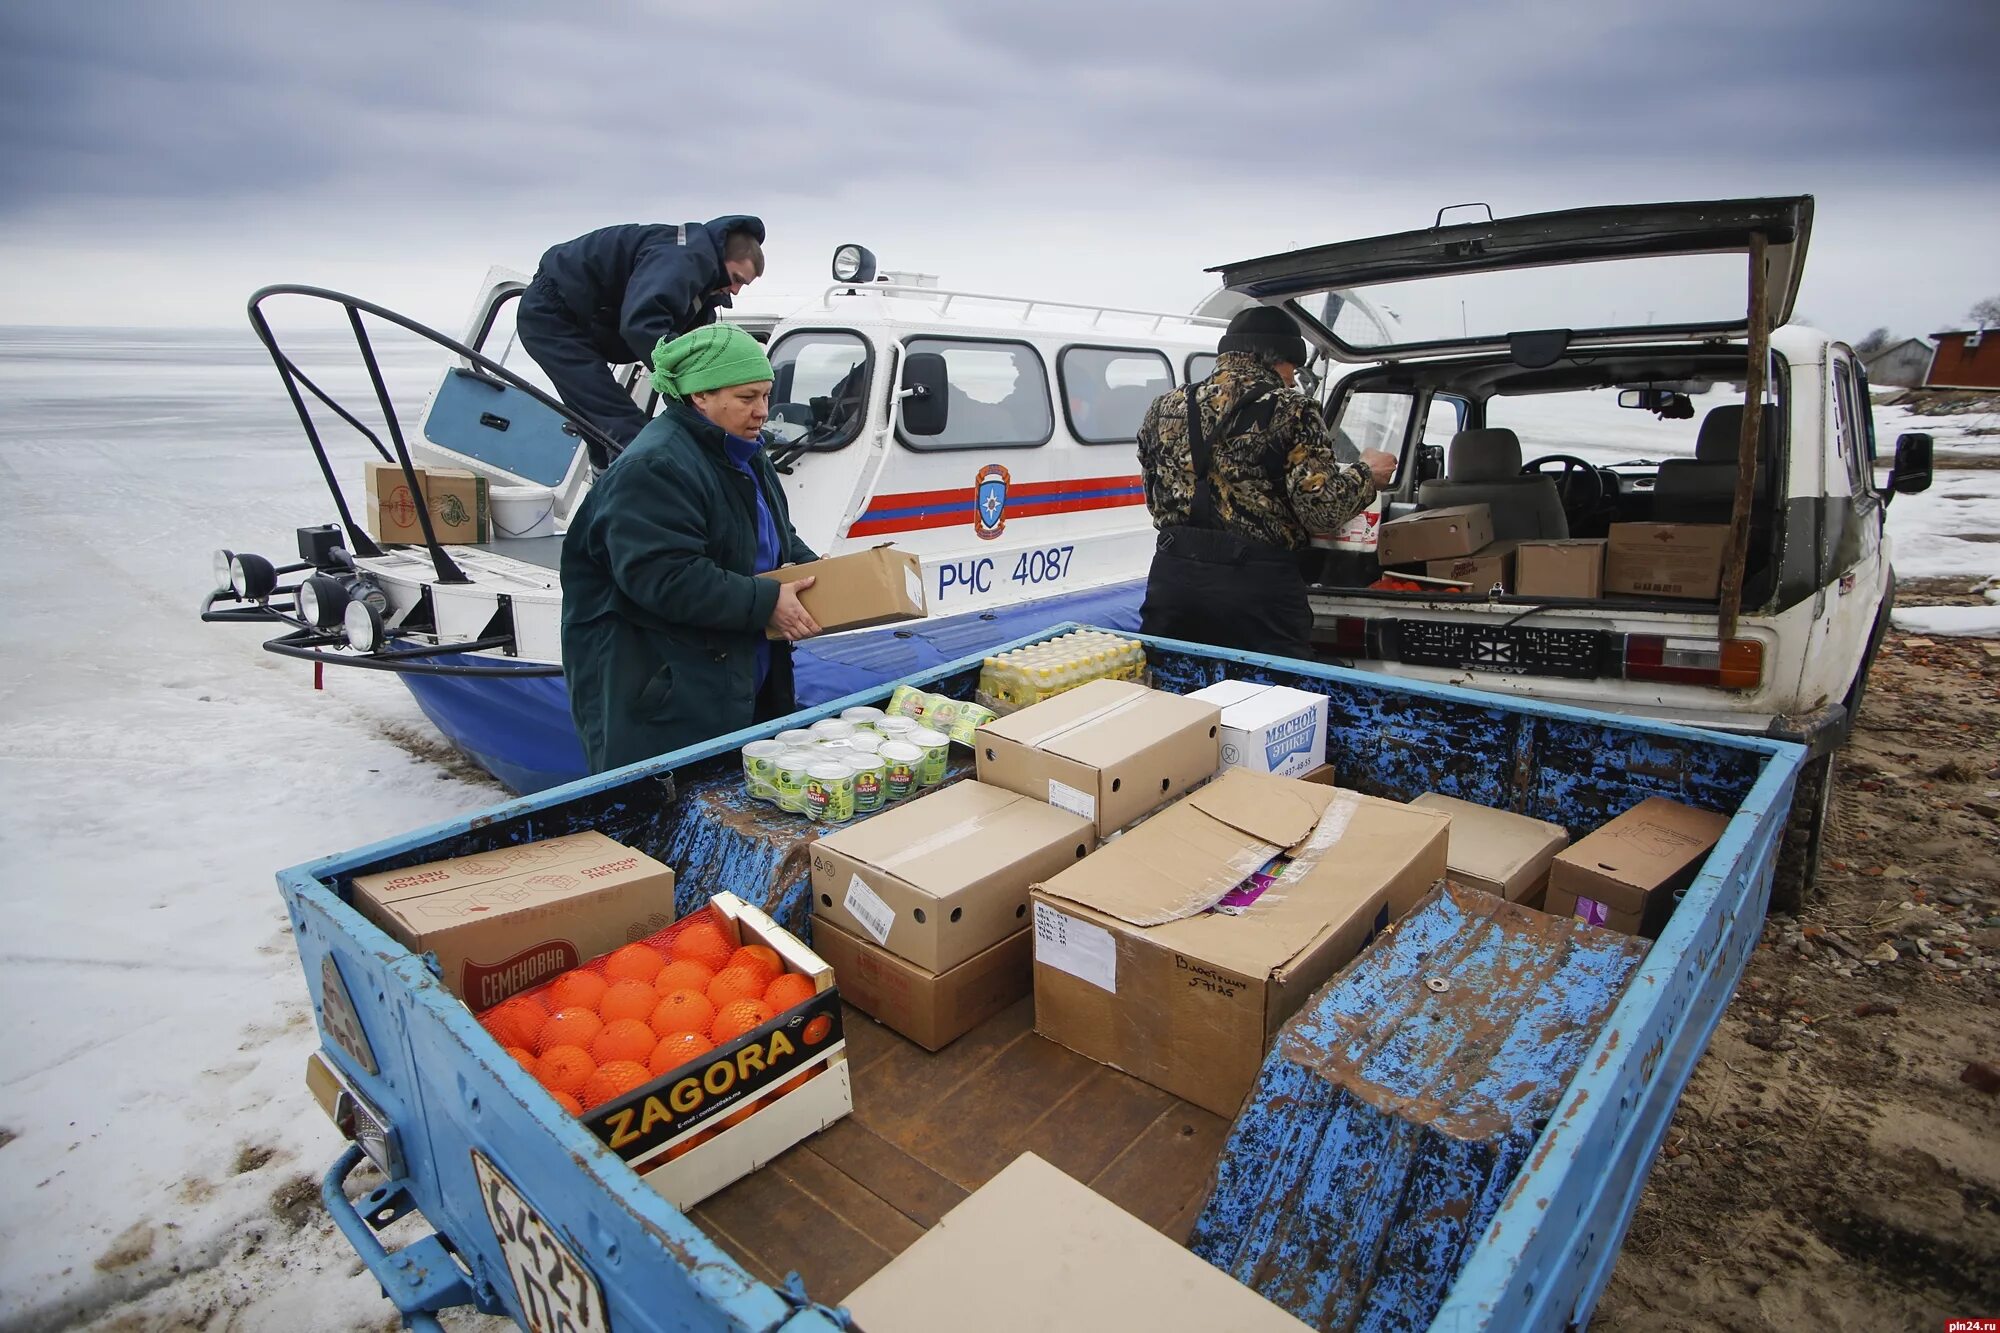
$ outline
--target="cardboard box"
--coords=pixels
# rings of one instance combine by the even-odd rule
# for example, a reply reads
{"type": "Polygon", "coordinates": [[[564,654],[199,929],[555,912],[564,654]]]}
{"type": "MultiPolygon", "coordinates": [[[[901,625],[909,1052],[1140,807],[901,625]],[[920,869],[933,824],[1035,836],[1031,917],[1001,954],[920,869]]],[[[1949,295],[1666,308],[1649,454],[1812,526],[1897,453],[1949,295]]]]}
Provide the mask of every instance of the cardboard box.
{"type": "Polygon", "coordinates": [[[928,1050],[935,1052],[1032,991],[1032,940],[1025,927],[943,974],[932,973],[838,927],[828,918],[818,917],[813,924],[814,948],[832,967],[845,1001],[928,1050]]]}
{"type": "Polygon", "coordinates": [[[1330,787],[1337,785],[1334,767],[1330,764],[1322,764],[1300,775],[1297,780],[1330,787]]]}
{"type": "Polygon", "coordinates": [[[1382,566],[1406,565],[1473,554],[1493,541],[1490,507],[1485,504],[1428,509],[1384,522],[1378,528],[1377,559],[1382,566]]]}
{"type": "MultiPolygon", "coordinates": [[[[467,470],[415,468],[418,492],[430,509],[433,529],[440,544],[465,544],[491,540],[490,498],[487,480],[467,470]]],[[[417,513],[417,497],[413,496],[400,464],[373,459],[364,465],[366,527],[376,540],[385,544],[422,544],[425,539],[417,513]]]]}
{"type": "Polygon", "coordinates": [[[1518,596],[1549,597],[1600,598],[1603,591],[1606,540],[1601,539],[1572,539],[1555,541],[1523,541],[1516,546],[1513,592],[1518,596]]]}
{"type": "MultiPolygon", "coordinates": [[[[758,575],[784,584],[812,576],[815,585],[800,594],[800,602],[826,633],[918,619],[926,616],[925,586],[919,557],[909,552],[881,545],[867,550],[784,567],[758,575]]],[[[767,638],[782,637],[767,629],[767,638]]]]}
{"type": "Polygon", "coordinates": [[[1662,797],[1652,797],[1631,808],[1558,854],[1551,865],[1546,910],[1555,915],[1576,917],[1588,923],[1631,934],[1656,937],[1674,909],[1673,892],[1691,884],[1728,823],[1728,816],[1691,807],[1662,797]]]}
{"type": "Polygon", "coordinates": [[[1496,583],[1511,591],[1515,578],[1515,553],[1518,542],[1509,540],[1491,542],[1473,554],[1426,561],[1425,572],[1429,577],[1450,579],[1470,584],[1474,592],[1484,593],[1496,583]]]}
{"type": "Polygon", "coordinates": [[[1517,903],[1540,907],[1547,885],[1549,868],[1555,856],[1568,844],[1568,832],[1562,826],[1435,793],[1427,793],[1410,802],[1411,807],[1439,812],[1451,818],[1448,863],[1451,879],[1517,903]]]}
{"type": "Polygon", "coordinates": [[[1153,1333],[1303,1333],[1309,1326],[1032,1153],[1023,1154],[942,1217],[937,1224],[845,1298],[844,1307],[865,1333],[1022,1333],[1103,1333],[1107,1330],[1146,1330],[1153,1333]]]}
{"type": "Polygon", "coordinates": [[[960,781],[830,834],[810,844],[814,921],[827,921],[933,973],[946,973],[1025,927],[1031,885],[1083,859],[1097,844],[1089,821],[1020,794],[978,782],[960,781]]]}
{"type": "Polygon", "coordinates": [[[1717,597],[1729,531],[1727,524],[1692,524],[1613,523],[1609,528],[1604,585],[1607,592],[1646,596],[1710,599],[1717,597]]]}
{"type": "Polygon", "coordinates": [[[1221,710],[1221,766],[1245,769],[1298,778],[1322,764],[1327,740],[1328,696],[1279,686],[1225,680],[1185,696],[1217,705],[1221,710]]]}
{"type": "Polygon", "coordinates": [[[978,780],[1042,800],[1093,821],[1100,836],[1111,833],[1213,776],[1220,765],[1220,708],[1213,703],[1153,690],[1128,681],[1097,680],[983,725],[974,735],[978,780]]]}
{"type": "Polygon", "coordinates": [[[828,964],[767,915],[725,891],[701,909],[736,945],[763,944],[778,953],[787,970],[812,978],[817,992],[809,999],[648,1084],[584,1113],[584,1123],[648,1184],[683,1210],[757,1169],[813,1133],[852,1111],[852,1098],[842,1025],[841,997],[828,964]]]}
{"type": "Polygon", "coordinates": [[[446,986],[470,1007],[481,1010],[553,976],[671,924],[674,918],[674,873],[667,865],[592,831],[354,878],[353,903],[357,910],[414,953],[435,953],[446,986]]]}
{"type": "Polygon", "coordinates": [[[1210,783],[1034,889],[1036,1028],[1042,1035],[1223,1116],[1235,1115],[1280,1024],[1381,930],[1407,912],[1447,872],[1447,817],[1338,788],[1230,769],[1210,783]]]}

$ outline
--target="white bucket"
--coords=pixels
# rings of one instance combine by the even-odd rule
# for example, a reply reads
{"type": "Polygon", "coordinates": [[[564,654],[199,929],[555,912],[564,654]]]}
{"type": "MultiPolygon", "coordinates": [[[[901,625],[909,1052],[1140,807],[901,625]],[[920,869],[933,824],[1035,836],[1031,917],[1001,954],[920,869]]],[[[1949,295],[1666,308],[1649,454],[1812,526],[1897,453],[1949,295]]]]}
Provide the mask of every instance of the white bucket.
{"type": "Polygon", "coordinates": [[[489,489],[490,509],[495,537],[501,539],[537,538],[555,535],[556,493],[550,488],[534,486],[494,486],[489,489]]]}

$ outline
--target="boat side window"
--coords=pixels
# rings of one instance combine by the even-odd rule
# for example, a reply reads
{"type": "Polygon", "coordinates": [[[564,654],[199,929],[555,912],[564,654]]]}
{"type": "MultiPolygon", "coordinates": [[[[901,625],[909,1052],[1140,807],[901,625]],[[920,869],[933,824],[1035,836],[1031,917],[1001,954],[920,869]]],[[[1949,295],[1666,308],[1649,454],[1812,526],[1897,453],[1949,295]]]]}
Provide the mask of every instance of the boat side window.
{"type": "Polygon", "coordinates": [[[1085,444],[1135,444],[1140,424],[1155,399],[1174,388],[1172,366],[1161,352],[1144,349],[1076,345],[1063,348],[1058,357],[1058,380],[1062,389],[1065,415],[1074,438],[1085,444]]]}
{"type": "Polygon", "coordinates": [[[899,426],[898,435],[905,447],[920,451],[1039,447],[1053,437],[1053,410],[1046,367],[1038,351],[1029,343],[1000,339],[913,337],[906,341],[907,354],[934,353],[944,358],[947,408],[945,430],[935,435],[912,435],[899,426]]]}
{"type": "Polygon", "coordinates": [[[1188,354],[1185,364],[1185,383],[1194,383],[1206,379],[1212,374],[1218,362],[1218,354],[1214,353],[1197,352],[1188,354]]]}
{"type": "Polygon", "coordinates": [[[856,332],[830,329],[804,329],[787,332],[769,351],[773,372],[769,419],[764,432],[781,447],[836,450],[856,439],[867,417],[874,359],[869,343],[856,332]]]}

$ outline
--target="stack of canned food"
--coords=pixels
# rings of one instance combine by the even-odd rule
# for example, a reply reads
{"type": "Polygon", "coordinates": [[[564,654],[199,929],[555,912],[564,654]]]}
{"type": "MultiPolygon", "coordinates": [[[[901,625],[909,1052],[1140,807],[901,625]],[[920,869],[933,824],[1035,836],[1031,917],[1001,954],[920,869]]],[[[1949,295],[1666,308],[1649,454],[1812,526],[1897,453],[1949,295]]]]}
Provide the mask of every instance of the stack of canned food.
{"type": "Polygon", "coordinates": [[[906,684],[895,687],[888,704],[887,713],[891,718],[908,718],[931,730],[945,733],[952,740],[970,747],[977,728],[995,717],[994,711],[978,703],[956,700],[944,695],[923,691],[906,684]]]}
{"type": "Polygon", "coordinates": [[[943,782],[948,768],[950,737],[911,718],[890,715],[878,708],[863,706],[845,709],[839,718],[822,719],[809,728],[781,731],[773,739],[751,742],[741,750],[746,792],[752,797],[821,822],[841,823],[943,782]]]}
{"type": "Polygon", "coordinates": [[[1039,643],[985,659],[977,688],[980,702],[1005,713],[1037,703],[1096,679],[1115,679],[1146,683],[1146,660],[1142,643],[1103,631],[1086,629],[1074,631],[1039,643]]]}

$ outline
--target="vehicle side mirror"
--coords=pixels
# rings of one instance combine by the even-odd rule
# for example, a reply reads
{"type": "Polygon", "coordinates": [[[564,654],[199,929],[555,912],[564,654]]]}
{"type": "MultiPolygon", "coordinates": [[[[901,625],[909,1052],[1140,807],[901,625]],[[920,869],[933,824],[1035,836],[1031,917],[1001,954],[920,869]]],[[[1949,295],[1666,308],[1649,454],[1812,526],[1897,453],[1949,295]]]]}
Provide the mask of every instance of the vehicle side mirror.
{"type": "Polygon", "coordinates": [[[900,392],[902,429],[912,436],[935,436],[946,431],[948,415],[948,382],[945,359],[939,352],[910,353],[905,360],[900,392]]]}
{"type": "Polygon", "coordinates": [[[1894,463],[1884,494],[1916,494],[1929,489],[1933,478],[1933,437],[1927,433],[1906,433],[1898,436],[1894,463]]]}
{"type": "Polygon", "coordinates": [[[1445,473],[1445,448],[1440,445],[1423,444],[1419,446],[1418,467],[1418,482],[1442,478],[1445,473]]]}

